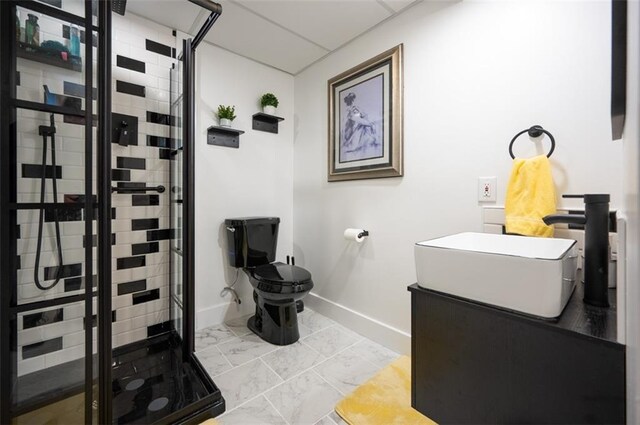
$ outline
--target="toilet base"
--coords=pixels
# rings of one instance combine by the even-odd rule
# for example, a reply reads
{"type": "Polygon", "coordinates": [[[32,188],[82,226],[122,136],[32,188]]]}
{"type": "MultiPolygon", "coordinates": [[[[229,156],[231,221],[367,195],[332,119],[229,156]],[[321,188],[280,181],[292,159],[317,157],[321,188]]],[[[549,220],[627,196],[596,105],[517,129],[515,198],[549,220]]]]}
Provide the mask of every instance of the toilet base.
{"type": "Polygon", "coordinates": [[[254,299],[256,302],[256,313],[248,319],[247,325],[250,330],[264,340],[275,345],[287,345],[292,344],[298,341],[300,336],[298,327],[296,302],[292,300],[290,303],[285,303],[276,305],[265,303],[265,300],[260,297],[254,292],[254,299]]]}

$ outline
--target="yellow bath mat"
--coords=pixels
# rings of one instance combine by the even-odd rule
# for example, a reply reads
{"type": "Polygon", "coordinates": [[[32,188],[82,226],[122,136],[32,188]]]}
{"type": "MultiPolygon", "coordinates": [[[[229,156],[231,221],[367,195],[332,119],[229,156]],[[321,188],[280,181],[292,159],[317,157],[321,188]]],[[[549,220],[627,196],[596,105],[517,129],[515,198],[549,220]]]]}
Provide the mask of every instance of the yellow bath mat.
{"type": "Polygon", "coordinates": [[[434,421],[424,416],[411,407],[411,361],[409,357],[402,356],[379,372],[372,378],[338,403],[335,409],[341,418],[350,425],[437,425],[434,421]]]}
{"type": "Polygon", "coordinates": [[[214,419],[212,418],[207,420],[203,422],[202,421],[200,425],[218,425],[218,422],[214,419]]]}

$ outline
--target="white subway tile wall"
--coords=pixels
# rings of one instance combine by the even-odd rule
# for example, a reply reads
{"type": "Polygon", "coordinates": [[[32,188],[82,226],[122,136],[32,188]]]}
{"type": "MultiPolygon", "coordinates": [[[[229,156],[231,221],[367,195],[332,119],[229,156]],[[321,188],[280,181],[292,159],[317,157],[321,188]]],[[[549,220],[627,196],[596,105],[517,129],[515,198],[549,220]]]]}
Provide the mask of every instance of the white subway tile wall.
{"type": "MultiPolygon", "coordinates": [[[[113,185],[170,186],[170,162],[167,148],[171,147],[169,93],[170,69],[175,60],[175,38],[171,29],[132,15],[113,15],[112,90],[112,113],[137,117],[137,132],[126,147],[112,142],[113,185]]],[[[150,192],[146,194],[112,194],[112,300],[113,348],[151,337],[158,327],[148,327],[168,322],[170,318],[169,284],[171,228],[169,194],[150,192]]],[[[85,325],[83,302],[22,313],[18,318],[18,376],[84,357],[84,328],[96,319],[90,317],[85,325]]],[[[83,209],[71,209],[58,212],[64,261],[63,277],[54,288],[42,292],[33,284],[39,212],[32,210],[18,212],[19,235],[17,250],[19,255],[18,300],[19,304],[84,293],[85,251],[84,224],[83,209]]],[[[56,169],[48,167],[46,174],[57,173],[58,202],[84,203],[85,177],[85,155],[84,126],[56,114],[56,169]]],[[[18,109],[17,186],[18,202],[40,202],[41,167],[43,139],[38,127],[49,125],[49,114],[18,109]]],[[[19,77],[18,98],[42,103],[45,84],[50,92],[84,109],[84,73],[17,58],[19,77]]],[[[39,274],[44,285],[52,284],[58,264],[53,213],[45,215],[39,274]]],[[[69,37],[68,24],[54,19],[40,17],[40,41],[54,40],[66,45],[69,37]]],[[[52,179],[46,179],[45,202],[53,202],[52,179]]],[[[94,247],[93,274],[97,271],[97,251],[94,247]]],[[[94,143],[93,176],[95,193],[95,147],[94,143]]],[[[51,164],[50,143],[47,154],[47,164],[51,164]]],[[[27,11],[20,12],[25,20],[27,11]]],[[[98,51],[94,45],[94,59],[98,51]]]]}

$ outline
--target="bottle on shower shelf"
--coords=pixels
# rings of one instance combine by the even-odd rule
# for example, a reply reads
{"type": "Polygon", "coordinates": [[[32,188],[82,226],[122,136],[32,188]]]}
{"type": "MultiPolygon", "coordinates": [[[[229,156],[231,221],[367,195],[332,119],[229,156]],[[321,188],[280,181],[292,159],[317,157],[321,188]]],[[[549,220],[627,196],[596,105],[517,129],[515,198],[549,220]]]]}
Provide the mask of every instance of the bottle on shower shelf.
{"type": "Polygon", "coordinates": [[[70,36],[69,51],[72,56],[80,56],[80,36],[78,26],[73,23],[70,28],[70,36]]]}
{"type": "Polygon", "coordinates": [[[36,47],[40,45],[40,28],[38,22],[38,17],[33,14],[29,14],[25,24],[26,43],[32,46],[36,46],[36,47]]]}

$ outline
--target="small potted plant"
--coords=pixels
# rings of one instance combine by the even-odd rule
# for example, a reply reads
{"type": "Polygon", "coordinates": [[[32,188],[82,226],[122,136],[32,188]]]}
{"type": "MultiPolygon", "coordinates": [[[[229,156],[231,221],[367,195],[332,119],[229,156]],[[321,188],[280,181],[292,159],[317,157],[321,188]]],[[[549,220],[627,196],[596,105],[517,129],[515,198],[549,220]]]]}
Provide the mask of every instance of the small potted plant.
{"type": "Polygon", "coordinates": [[[274,115],[276,114],[276,109],[278,106],[279,102],[277,98],[274,94],[270,93],[265,93],[267,94],[262,95],[261,100],[260,98],[261,105],[265,114],[274,115]]]}
{"type": "Polygon", "coordinates": [[[231,122],[236,118],[235,111],[235,106],[231,106],[219,105],[217,113],[219,120],[219,125],[222,127],[231,127],[231,122]]]}

